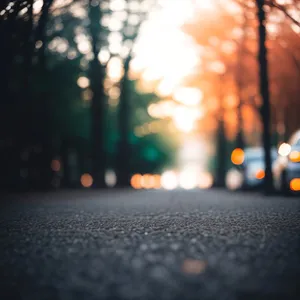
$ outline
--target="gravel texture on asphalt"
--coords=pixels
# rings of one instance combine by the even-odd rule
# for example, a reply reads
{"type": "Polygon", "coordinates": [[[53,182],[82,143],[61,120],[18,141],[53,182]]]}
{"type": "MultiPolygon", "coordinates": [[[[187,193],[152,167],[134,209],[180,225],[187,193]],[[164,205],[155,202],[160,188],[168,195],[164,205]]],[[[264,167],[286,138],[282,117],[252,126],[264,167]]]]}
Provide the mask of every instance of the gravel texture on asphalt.
{"type": "Polygon", "coordinates": [[[164,300],[171,299],[300,299],[300,198],[264,197],[258,194],[232,193],[224,191],[113,191],[73,191],[42,194],[11,196],[1,200],[0,213],[0,299],[52,300],[57,299],[75,300],[114,299],[164,300]]]}

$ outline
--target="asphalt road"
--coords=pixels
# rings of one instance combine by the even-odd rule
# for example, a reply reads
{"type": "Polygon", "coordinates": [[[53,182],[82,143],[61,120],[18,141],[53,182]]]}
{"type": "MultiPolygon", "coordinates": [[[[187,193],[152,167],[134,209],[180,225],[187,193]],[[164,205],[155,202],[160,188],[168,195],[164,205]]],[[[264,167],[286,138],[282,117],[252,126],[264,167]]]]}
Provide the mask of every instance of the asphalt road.
{"type": "Polygon", "coordinates": [[[0,206],[0,299],[28,299],[32,300],[55,299],[79,300],[102,299],[139,299],[143,300],[176,299],[300,299],[300,199],[274,197],[266,198],[257,194],[230,193],[223,191],[176,191],[172,192],[154,191],[122,191],[92,192],[79,191],[13,196],[2,200],[0,206]]]}

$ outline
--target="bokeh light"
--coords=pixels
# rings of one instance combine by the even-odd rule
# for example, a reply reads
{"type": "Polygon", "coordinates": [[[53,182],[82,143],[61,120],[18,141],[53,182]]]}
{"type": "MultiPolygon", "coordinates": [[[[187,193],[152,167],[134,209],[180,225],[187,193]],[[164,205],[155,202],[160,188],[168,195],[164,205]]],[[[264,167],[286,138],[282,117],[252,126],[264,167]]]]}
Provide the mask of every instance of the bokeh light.
{"type": "Polygon", "coordinates": [[[292,162],[296,163],[300,162],[300,152],[298,151],[293,151],[289,154],[289,158],[292,162]]]}
{"type": "Polygon", "coordinates": [[[190,106],[198,105],[201,101],[203,97],[203,94],[201,90],[193,88],[180,88],[176,90],[175,89],[174,96],[175,100],[183,104],[190,106]]]}
{"type": "Polygon", "coordinates": [[[81,185],[86,188],[90,188],[93,184],[93,178],[90,174],[86,173],[82,175],[80,179],[81,185]]]}
{"type": "Polygon", "coordinates": [[[115,171],[111,170],[107,170],[105,173],[105,182],[107,186],[111,188],[115,186],[117,182],[117,177],[115,171]]]}
{"type": "Polygon", "coordinates": [[[261,180],[265,177],[265,171],[261,169],[257,171],[255,175],[256,179],[261,180]]]}
{"type": "Polygon", "coordinates": [[[141,184],[144,189],[150,189],[154,188],[154,179],[153,175],[149,174],[144,174],[146,175],[143,175],[141,180],[141,184]]]}
{"type": "Polygon", "coordinates": [[[161,175],[157,175],[157,174],[153,176],[154,184],[154,189],[160,189],[161,187],[161,175]]]}
{"type": "Polygon", "coordinates": [[[278,151],[279,155],[284,156],[288,156],[290,154],[291,150],[291,146],[287,143],[282,143],[279,148],[278,151]]]}
{"type": "Polygon", "coordinates": [[[86,77],[82,76],[78,78],[77,83],[80,88],[84,89],[88,87],[89,87],[90,83],[89,79],[86,77]]]}
{"type": "Polygon", "coordinates": [[[198,184],[198,180],[199,174],[193,169],[185,169],[187,170],[183,170],[179,175],[179,186],[184,189],[188,190],[196,188],[198,184]]]}
{"type": "Polygon", "coordinates": [[[232,169],[227,172],[225,180],[226,186],[229,190],[237,190],[241,188],[243,183],[243,175],[239,171],[235,169],[232,169]]]}
{"type": "Polygon", "coordinates": [[[245,157],[244,151],[240,148],[236,148],[236,150],[235,148],[231,155],[231,159],[232,163],[236,165],[240,165],[243,164],[245,157]]]}
{"type": "Polygon", "coordinates": [[[207,172],[203,172],[200,176],[199,179],[199,183],[198,187],[201,189],[208,189],[212,187],[214,182],[214,180],[212,174],[211,174],[207,172]]]}
{"type": "Polygon", "coordinates": [[[161,179],[161,185],[164,189],[169,190],[173,190],[177,188],[178,186],[178,177],[176,173],[177,172],[171,171],[167,171],[163,173],[161,179]]]}
{"type": "Polygon", "coordinates": [[[131,181],[131,183],[130,181],[132,187],[135,189],[142,189],[142,175],[140,174],[136,174],[132,176],[131,181]]]}
{"type": "Polygon", "coordinates": [[[57,159],[55,159],[51,161],[51,167],[52,171],[57,172],[59,172],[61,168],[61,164],[59,160],[57,159]]]}
{"type": "Polygon", "coordinates": [[[300,178],[293,178],[295,179],[291,180],[290,184],[290,188],[291,190],[296,192],[297,190],[297,192],[300,191],[300,178]]]}

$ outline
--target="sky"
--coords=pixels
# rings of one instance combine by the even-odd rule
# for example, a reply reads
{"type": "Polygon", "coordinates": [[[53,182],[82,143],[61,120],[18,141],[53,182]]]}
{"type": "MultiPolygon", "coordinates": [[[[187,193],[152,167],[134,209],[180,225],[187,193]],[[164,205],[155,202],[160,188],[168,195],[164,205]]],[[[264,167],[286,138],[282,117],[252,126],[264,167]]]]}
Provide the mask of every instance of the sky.
{"type": "Polygon", "coordinates": [[[132,67],[134,71],[140,71],[144,69],[143,78],[149,81],[157,79],[161,79],[161,83],[158,89],[162,96],[170,94],[174,89],[180,85],[184,77],[192,73],[199,63],[199,51],[191,39],[182,32],[180,28],[184,22],[193,17],[193,7],[190,0],[165,0],[160,1],[162,8],[158,11],[151,14],[148,21],[142,26],[137,44],[135,48],[135,52],[136,56],[132,63],[132,67]]]}
{"type": "MultiPolygon", "coordinates": [[[[181,31],[181,26],[193,18],[195,10],[194,5],[200,5],[203,10],[213,10],[212,1],[183,0],[160,0],[161,9],[151,14],[148,21],[142,26],[137,43],[134,50],[135,56],[131,66],[134,71],[142,75],[142,81],[149,82],[159,80],[158,86],[156,90],[157,94],[163,99],[168,99],[171,95],[180,105],[176,108],[171,110],[169,106],[165,105],[168,101],[162,101],[158,111],[164,114],[164,109],[168,109],[172,115],[174,123],[178,130],[185,133],[190,133],[194,128],[196,120],[201,117],[200,105],[203,95],[201,91],[185,87],[184,82],[185,77],[191,74],[201,66],[201,48],[196,45],[192,39],[181,31]]],[[[205,147],[199,137],[191,136],[183,140],[182,146],[178,153],[178,166],[185,174],[182,179],[184,185],[196,185],[190,178],[197,178],[196,174],[204,170],[203,161],[205,161],[204,151],[197,151],[197,155],[192,157],[194,161],[190,162],[192,150],[205,147]],[[190,163],[195,164],[195,161],[199,163],[197,168],[190,168],[190,163]]]]}

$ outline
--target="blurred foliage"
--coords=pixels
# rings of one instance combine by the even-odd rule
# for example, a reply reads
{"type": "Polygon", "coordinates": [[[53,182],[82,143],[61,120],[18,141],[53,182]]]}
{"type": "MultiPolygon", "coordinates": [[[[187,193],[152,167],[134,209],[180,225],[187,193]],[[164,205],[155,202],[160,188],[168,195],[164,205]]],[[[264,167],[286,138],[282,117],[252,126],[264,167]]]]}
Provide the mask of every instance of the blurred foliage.
{"type": "MultiPolygon", "coordinates": [[[[88,87],[79,87],[78,78],[83,77],[88,78],[93,55],[91,51],[88,13],[90,6],[101,5],[84,1],[67,2],[61,5],[59,1],[35,1],[13,2],[3,4],[4,25],[1,29],[7,31],[4,39],[7,49],[1,49],[1,58],[5,66],[4,72],[6,76],[4,99],[1,104],[1,157],[9,157],[4,166],[7,171],[5,180],[1,182],[4,186],[31,188],[57,186],[63,184],[74,187],[72,176],[73,164],[77,167],[75,185],[79,185],[79,176],[84,172],[92,172],[93,159],[92,154],[92,141],[96,138],[92,134],[92,105],[93,91],[88,87]],[[58,185],[53,183],[53,179],[56,175],[51,170],[51,160],[57,157],[61,162],[61,169],[63,178],[58,185]],[[34,12],[38,4],[40,12],[34,12]],[[76,158],[70,160],[71,156],[76,158]]],[[[147,114],[147,106],[156,99],[154,95],[137,94],[133,80],[130,84],[130,106],[131,114],[128,119],[130,130],[129,140],[133,155],[130,162],[131,172],[153,172],[161,170],[164,164],[172,161],[175,144],[155,133],[145,137],[137,137],[134,133],[134,127],[152,119],[147,114]]],[[[106,168],[117,168],[116,158],[120,136],[119,127],[118,105],[111,105],[109,95],[96,101],[105,102],[105,117],[102,130],[105,137],[104,150],[106,154],[106,168]]],[[[100,25],[101,33],[94,42],[102,49],[107,50],[110,28],[100,25]]],[[[99,20],[92,20],[102,23],[104,18],[114,14],[102,2],[101,11],[99,6],[99,20]]],[[[109,58],[118,56],[114,54],[109,54],[108,59],[102,63],[103,68],[108,68],[109,58]]],[[[121,77],[112,83],[118,88],[121,77]]],[[[133,39],[127,32],[124,36],[126,40],[133,39]]]]}

